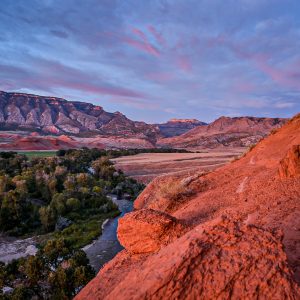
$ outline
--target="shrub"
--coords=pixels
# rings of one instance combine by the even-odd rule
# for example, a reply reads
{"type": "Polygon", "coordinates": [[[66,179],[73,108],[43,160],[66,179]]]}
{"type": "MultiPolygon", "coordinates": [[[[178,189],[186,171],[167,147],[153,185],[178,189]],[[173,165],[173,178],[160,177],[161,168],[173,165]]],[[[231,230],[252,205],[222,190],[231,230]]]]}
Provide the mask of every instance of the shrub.
{"type": "Polygon", "coordinates": [[[66,203],[67,206],[69,211],[76,211],[80,209],[81,205],[80,201],[76,198],[69,198],[66,203]]]}
{"type": "Polygon", "coordinates": [[[159,194],[163,197],[172,200],[179,200],[187,196],[191,195],[192,191],[186,186],[181,183],[182,182],[175,181],[170,178],[167,181],[160,185],[159,190],[159,194]]]}

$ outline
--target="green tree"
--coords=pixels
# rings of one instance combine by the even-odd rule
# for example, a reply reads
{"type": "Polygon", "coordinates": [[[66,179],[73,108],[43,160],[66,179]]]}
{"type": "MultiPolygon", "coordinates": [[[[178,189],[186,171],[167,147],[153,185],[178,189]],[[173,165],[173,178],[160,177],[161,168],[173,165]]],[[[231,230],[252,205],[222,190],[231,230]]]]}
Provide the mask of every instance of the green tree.
{"type": "Polygon", "coordinates": [[[75,211],[79,210],[81,206],[81,202],[76,198],[70,198],[67,200],[67,204],[66,202],[69,211],[75,211]]]}
{"type": "Polygon", "coordinates": [[[64,180],[64,187],[67,191],[71,192],[76,190],[77,189],[76,180],[74,176],[73,175],[69,175],[66,178],[65,182],[64,180]]]}
{"type": "Polygon", "coordinates": [[[41,279],[42,276],[43,266],[41,259],[37,256],[29,256],[25,264],[25,273],[29,281],[30,286],[33,286],[37,284],[39,279],[41,279]]]}
{"type": "Polygon", "coordinates": [[[58,267],[55,272],[50,273],[48,280],[51,286],[51,288],[53,295],[53,299],[58,299],[60,300],[69,299],[67,285],[68,287],[68,280],[66,272],[62,267],[58,267]]]}
{"type": "Polygon", "coordinates": [[[55,210],[49,206],[44,206],[39,209],[39,212],[40,220],[42,224],[45,231],[48,232],[52,230],[53,230],[54,227],[56,222],[57,217],[55,213],[55,210]]]}
{"type": "Polygon", "coordinates": [[[56,211],[59,215],[63,215],[66,211],[66,199],[63,193],[56,193],[53,197],[51,202],[50,205],[53,209],[57,210],[56,211]]]}

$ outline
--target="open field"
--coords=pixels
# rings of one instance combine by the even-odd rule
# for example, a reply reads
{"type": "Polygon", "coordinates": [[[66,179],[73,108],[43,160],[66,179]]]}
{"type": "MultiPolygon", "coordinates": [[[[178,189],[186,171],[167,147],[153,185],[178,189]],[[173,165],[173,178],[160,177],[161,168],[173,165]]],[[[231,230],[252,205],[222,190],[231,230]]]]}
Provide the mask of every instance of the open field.
{"type": "Polygon", "coordinates": [[[57,151],[15,151],[19,153],[19,154],[23,154],[26,155],[29,159],[37,157],[48,157],[55,156],[56,152],[57,151]]]}
{"type": "Polygon", "coordinates": [[[231,149],[214,150],[210,149],[204,150],[200,153],[146,153],[112,159],[117,169],[121,169],[125,174],[134,178],[144,183],[149,183],[154,178],[160,175],[178,172],[187,172],[196,170],[210,171],[219,167],[239,156],[247,150],[244,148],[229,148],[231,149]]]}

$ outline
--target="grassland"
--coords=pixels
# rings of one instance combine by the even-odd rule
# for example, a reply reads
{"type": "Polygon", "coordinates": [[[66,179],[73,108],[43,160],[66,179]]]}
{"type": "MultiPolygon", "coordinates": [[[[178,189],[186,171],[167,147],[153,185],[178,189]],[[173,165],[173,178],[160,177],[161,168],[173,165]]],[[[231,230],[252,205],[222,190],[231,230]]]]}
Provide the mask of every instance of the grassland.
{"type": "Polygon", "coordinates": [[[36,158],[51,157],[56,155],[56,151],[16,151],[20,154],[26,155],[29,159],[36,158]]]}

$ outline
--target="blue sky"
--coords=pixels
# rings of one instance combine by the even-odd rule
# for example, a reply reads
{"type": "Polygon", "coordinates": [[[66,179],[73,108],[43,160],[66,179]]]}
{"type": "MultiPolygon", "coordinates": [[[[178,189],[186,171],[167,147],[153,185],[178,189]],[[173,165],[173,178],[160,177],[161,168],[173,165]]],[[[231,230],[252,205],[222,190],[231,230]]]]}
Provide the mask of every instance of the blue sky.
{"type": "Polygon", "coordinates": [[[67,99],[84,101],[103,106],[106,111],[120,111],[132,119],[150,122],[161,122],[173,118],[197,118],[204,121],[210,121],[222,115],[235,116],[243,115],[288,117],[300,111],[300,0],[292,0],[143,0],[0,0],[0,90],[17,91],[62,97],[67,99]]]}

